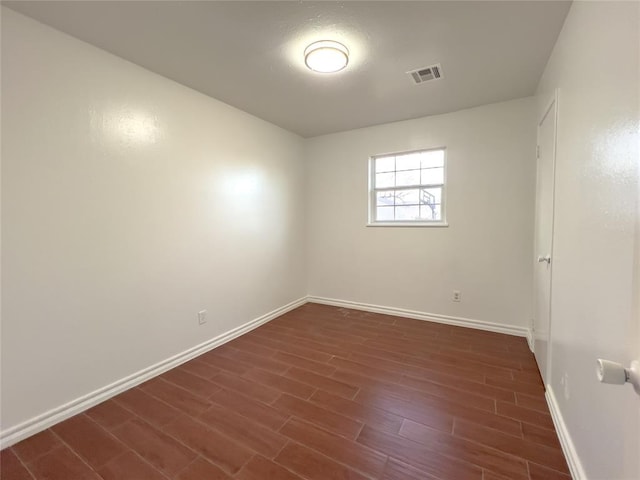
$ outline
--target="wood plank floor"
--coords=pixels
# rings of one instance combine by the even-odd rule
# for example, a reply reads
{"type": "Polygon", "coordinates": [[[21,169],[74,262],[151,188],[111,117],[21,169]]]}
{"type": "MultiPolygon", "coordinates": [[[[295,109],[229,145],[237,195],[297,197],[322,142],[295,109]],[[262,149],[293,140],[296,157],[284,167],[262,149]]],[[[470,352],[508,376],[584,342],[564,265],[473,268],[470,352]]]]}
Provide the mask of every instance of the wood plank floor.
{"type": "Polygon", "coordinates": [[[366,480],[556,480],[570,478],[544,397],[544,393],[532,354],[522,338],[313,304],[307,304],[237,339],[1,452],[1,480],[36,479],[73,480],[230,480],[366,480]]]}

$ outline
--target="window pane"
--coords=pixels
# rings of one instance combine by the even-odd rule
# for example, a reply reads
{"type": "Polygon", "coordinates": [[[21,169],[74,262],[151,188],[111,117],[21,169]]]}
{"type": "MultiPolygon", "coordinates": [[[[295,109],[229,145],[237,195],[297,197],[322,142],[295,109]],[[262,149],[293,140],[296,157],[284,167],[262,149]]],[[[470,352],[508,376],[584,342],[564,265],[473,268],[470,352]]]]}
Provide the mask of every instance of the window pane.
{"type": "Polygon", "coordinates": [[[395,173],[391,172],[392,173],[380,173],[376,174],[375,187],[378,188],[382,188],[393,187],[395,182],[395,173]]]}
{"type": "Polygon", "coordinates": [[[420,218],[423,220],[441,220],[441,205],[438,204],[434,205],[420,205],[420,218]]]}
{"type": "Polygon", "coordinates": [[[433,188],[422,189],[421,199],[421,203],[432,204],[438,204],[442,203],[442,188],[437,187],[433,188]]]}
{"type": "Polygon", "coordinates": [[[399,190],[395,191],[395,196],[396,198],[395,205],[415,205],[419,204],[420,194],[420,189],[412,189],[410,190],[399,190]]]}
{"type": "Polygon", "coordinates": [[[422,153],[418,152],[419,153],[413,153],[401,155],[396,157],[396,170],[400,171],[403,170],[412,170],[421,168],[421,161],[422,153]]]}
{"type": "Polygon", "coordinates": [[[442,220],[442,216],[441,211],[442,206],[440,205],[436,205],[434,208],[434,220],[442,220]]]}
{"type": "Polygon", "coordinates": [[[426,169],[422,169],[421,182],[423,184],[444,184],[444,168],[428,168],[426,169]]]}
{"type": "Polygon", "coordinates": [[[444,166],[444,150],[434,150],[432,151],[422,152],[422,168],[428,168],[439,167],[444,166]]]}
{"type": "Polygon", "coordinates": [[[420,170],[408,170],[406,171],[400,171],[396,173],[396,186],[401,186],[420,185],[420,170]]]}
{"type": "Polygon", "coordinates": [[[374,177],[373,181],[374,195],[373,213],[377,222],[437,222],[442,221],[442,205],[444,193],[444,183],[445,151],[442,149],[417,152],[413,153],[387,155],[373,158],[374,177]]]}
{"type": "Polygon", "coordinates": [[[395,195],[395,191],[384,191],[382,192],[376,192],[376,206],[394,205],[395,195]]]}
{"type": "Polygon", "coordinates": [[[379,221],[393,221],[394,219],[394,207],[392,206],[390,207],[384,206],[380,207],[377,207],[376,212],[376,220],[379,221]]]}
{"type": "Polygon", "coordinates": [[[375,159],[375,169],[376,173],[385,172],[391,172],[395,170],[395,155],[390,157],[380,157],[375,159]]]}
{"type": "Polygon", "coordinates": [[[419,220],[419,206],[396,206],[395,209],[395,220],[419,220]]]}

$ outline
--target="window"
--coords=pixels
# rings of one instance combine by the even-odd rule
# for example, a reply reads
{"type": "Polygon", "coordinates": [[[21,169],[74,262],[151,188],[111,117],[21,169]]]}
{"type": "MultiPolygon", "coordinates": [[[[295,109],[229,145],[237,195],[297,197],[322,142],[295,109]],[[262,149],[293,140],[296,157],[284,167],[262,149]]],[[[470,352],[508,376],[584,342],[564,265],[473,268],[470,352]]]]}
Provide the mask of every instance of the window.
{"type": "Polygon", "coordinates": [[[445,148],[439,148],[412,152],[375,156],[370,159],[370,217],[369,225],[398,225],[445,226],[445,148]]]}

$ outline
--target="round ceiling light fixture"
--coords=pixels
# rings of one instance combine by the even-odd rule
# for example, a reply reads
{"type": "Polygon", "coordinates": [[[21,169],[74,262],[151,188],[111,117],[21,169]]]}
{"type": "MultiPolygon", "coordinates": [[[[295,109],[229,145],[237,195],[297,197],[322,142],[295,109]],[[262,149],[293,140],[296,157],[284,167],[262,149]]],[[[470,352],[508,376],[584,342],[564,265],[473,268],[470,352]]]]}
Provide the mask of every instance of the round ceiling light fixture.
{"type": "Polygon", "coordinates": [[[305,62],[308,68],[316,72],[325,73],[333,73],[342,70],[347,66],[349,59],[349,52],[346,46],[338,42],[329,40],[323,40],[311,44],[304,50],[305,62]]]}

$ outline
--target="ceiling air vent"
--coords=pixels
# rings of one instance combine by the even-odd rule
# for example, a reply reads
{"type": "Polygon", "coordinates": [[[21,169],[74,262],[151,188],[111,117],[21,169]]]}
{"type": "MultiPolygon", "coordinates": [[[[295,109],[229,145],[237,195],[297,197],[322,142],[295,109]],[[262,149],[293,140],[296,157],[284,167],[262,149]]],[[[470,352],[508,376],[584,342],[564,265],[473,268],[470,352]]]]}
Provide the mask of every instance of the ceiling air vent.
{"type": "Polygon", "coordinates": [[[415,84],[419,84],[433,80],[437,80],[441,78],[442,72],[440,64],[436,64],[431,66],[425,67],[411,71],[406,73],[411,76],[415,84]]]}

